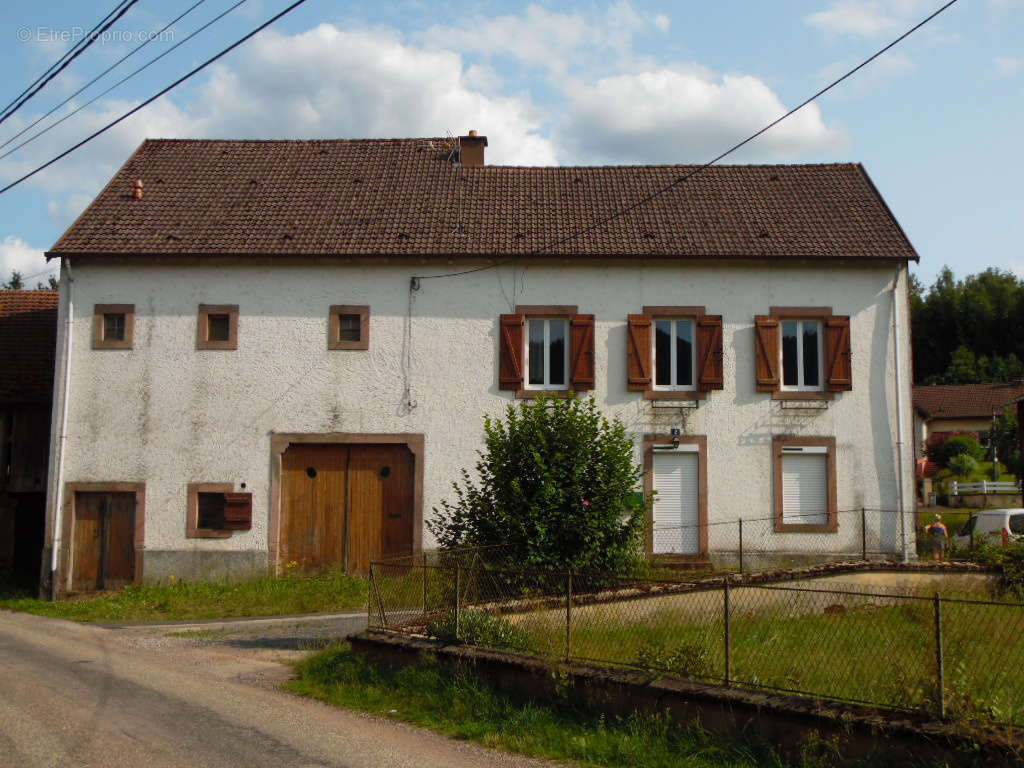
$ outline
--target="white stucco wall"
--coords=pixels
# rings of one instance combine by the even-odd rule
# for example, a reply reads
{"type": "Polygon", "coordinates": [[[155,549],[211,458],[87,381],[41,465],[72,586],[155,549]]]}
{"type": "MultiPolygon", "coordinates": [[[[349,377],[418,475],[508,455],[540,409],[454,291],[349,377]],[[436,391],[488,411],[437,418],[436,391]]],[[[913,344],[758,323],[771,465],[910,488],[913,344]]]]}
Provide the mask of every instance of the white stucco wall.
{"type": "MultiPolygon", "coordinates": [[[[596,391],[598,403],[637,436],[681,426],[684,433],[708,435],[709,519],[768,517],[772,514],[771,439],[778,433],[836,437],[839,508],[897,509],[891,289],[894,266],[763,266],[755,263],[507,266],[449,279],[423,280],[412,298],[411,326],[407,326],[410,277],[460,269],[440,262],[414,265],[74,265],[74,347],[65,481],[146,482],[146,550],[267,550],[271,432],[424,433],[424,518],[445,497],[461,466],[471,467],[481,446],[483,413],[498,414],[515,398],[497,389],[498,315],[520,304],[573,304],[596,317],[596,391]],[[723,314],[725,388],[688,412],[657,409],[626,387],[626,317],[647,305],[705,305],[709,313],[723,314]],[[753,315],[767,313],[771,305],[826,306],[851,317],[853,392],[839,393],[826,410],[785,410],[766,393],[755,392],[753,315]],[[185,538],[186,484],[203,481],[245,483],[255,496],[253,530],[221,540],[185,538]],[[92,308],[98,303],[135,304],[135,345],[131,351],[91,349],[92,308]],[[196,351],[197,306],[201,303],[240,305],[238,350],[196,351]],[[369,351],[327,350],[327,313],[331,304],[371,305],[369,351]],[[404,408],[403,335],[410,328],[408,381],[416,408],[404,408]]],[[[905,500],[913,505],[913,434],[904,274],[901,284],[905,500]]],[[[773,535],[780,547],[792,536],[773,535]]]]}

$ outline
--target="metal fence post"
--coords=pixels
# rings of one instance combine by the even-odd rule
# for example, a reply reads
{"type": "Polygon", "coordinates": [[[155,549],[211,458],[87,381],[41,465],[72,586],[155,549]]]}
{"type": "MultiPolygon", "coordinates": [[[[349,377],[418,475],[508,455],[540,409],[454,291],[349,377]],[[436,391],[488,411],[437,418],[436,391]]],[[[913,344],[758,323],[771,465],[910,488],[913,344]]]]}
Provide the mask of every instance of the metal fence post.
{"type": "Polygon", "coordinates": [[[457,641],[460,637],[461,623],[460,589],[461,585],[461,564],[457,564],[455,575],[455,636],[457,641]]]}
{"type": "Polygon", "coordinates": [[[572,597],[572,574],[571,569],[567,569],[566,574],[566,629],[565,648],[566,646],[565,658],[567,662],[571,659],[571,619],[572,597]]]}
{"type": "Polygon", "coordinates": [[[934,597],[935,650],[936,654],[937,689],[937,701],[940,717],[945,718],[946,714],[946,704],[944,690],[944,669],[941,600],[940,594],[937,592],[934,597]]]}
{"type": "Polygon", "coordinates": [[[387,628],[387,621],[380,593],[375,576],[372,562],[370,565],[370,579],[372,588],[377,600],[379,619],[383,628],[387,628]]]}
{"type": "Polygon", "coordinates": [[[741,516],[738,520],[739,553],[739,571],[742,575],[744,571],[744,567],[743,534],[743,520],[741,516]]]}
{"type": "Polygon", "coordinates": [[[865,507],[862,506],[861,511],[862,533],[862,559],[866,561],[867,559],[867,546],[866,523],[866,512],[865,507]]]}
{"type": "Polygon", "coordinates": [[[427,581],[428,577],[427,560],[427,556],[425,552],[422,555],[423,568],[422,591],[422,615],[425,617],[427,613],[427,601],[428,585],[427,581]]]}
{"type": "Polygon", "coordinates": [[[731,685],[732,677],[732,654],[731,631],[730,588],[728,577],[724,578],[724,588],[723,592],[724,604],[724,619],[725,683],[727,686],[731,685]]]}

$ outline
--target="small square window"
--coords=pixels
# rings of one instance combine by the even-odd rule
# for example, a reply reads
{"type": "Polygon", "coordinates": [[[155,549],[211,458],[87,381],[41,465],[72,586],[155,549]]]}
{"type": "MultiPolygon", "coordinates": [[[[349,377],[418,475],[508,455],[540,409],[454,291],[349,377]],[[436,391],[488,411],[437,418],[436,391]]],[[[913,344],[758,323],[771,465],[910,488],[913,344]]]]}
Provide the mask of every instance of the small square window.
{"type": "Polygon", "coordinates": [[[123,341],[125,338],[125,313],[104,313],[104,331],[103,336],[104,340],[117,341],[123,341]]]}
{"type": "Polygon", "coordinates": [[[133,345],[134,317],[134,305],[97,304],[94,309],[93,338],[93,349],[131,349],[133,345]]]}
{"type": "Polygon", "coordinates": [[[252,510],[252,497],[250,493],[235,493],[230,483],[189,483],[187,490],[187,538],[228,538],[235,531],[251,530],[252,510]]]}
{"type": "Polygon", "coordinates": [[[365,350],[369,348],[369,323],[370,307],[366,305],[335,305],[330,308],[328,328],[329,330],[328,349],[336,349],[365,350]]]}
{"type": "Polygon", "coordinates": [[[199,305],[197,349],[236,350],[238,342],[238,305],[204,305],[199,305]]]}
{"type": "Polygon", "coordinates": [[[361,335],[361,319],[359,315],[351,314],[344,314],[340,316],[340,337],[341,341],[356,342],[360,341],[361,335]]]}
{"type": "Polygon", "coordinates": [[[208,341],[224,342],[230,340],[230,316],[226,314],[212,314],[208,316],[208,341]]]}

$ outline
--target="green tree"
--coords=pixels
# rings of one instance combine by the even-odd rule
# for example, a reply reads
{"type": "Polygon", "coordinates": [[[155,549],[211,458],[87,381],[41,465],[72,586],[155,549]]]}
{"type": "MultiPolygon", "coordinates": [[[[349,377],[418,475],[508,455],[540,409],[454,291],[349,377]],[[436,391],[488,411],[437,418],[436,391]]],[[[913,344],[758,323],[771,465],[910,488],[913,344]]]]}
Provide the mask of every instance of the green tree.
{"type": "Polygon", "coordinates": [[[630,573],[641,563],[644,526],[649,505],[636,492],[644,472],[634,459],[633,443],[620,420],[610,421],[598,411],[593,398],[542,398],[507,408],[504,420],[484,417],[485,446],[476,465],[477,481],[463,468],[461,482],[453,482],[454,502],[443,501],[428,527],[443,548],[499,545],[508,565],[523,569],[571,569],[609,575],[630,573]]]}
{"type": "Polygon", "coordinates": [[[24,279],[22,273],[16,270],[12,270],[10,279],[2,285],[2,289],[20,290],[24,289],[24,279]]]}
{"type": "Polygon", "coordinates": [[[1009,470],[1019,478],[1024,474],[1024,467],[1022,467],[1022,458],[1018,441],[1018,420],[1016,416],[1015,408],[1008,408],[996,418],[991,435],[991,439],[996,448],[999,461],[1006,465],[1009,470]]]}
{"type": "Polygon", "coordinates": [[[938,462],[947,467],[952,467],[951,463],[955,457],[962,455],[968,455],[977,462],[984,460],[986,453],[984,448],[975,437],[966,435],[958,435],[944,442],[937,450],[938,462]]]}
{"type": "Polygon", "coordinates": [[[968,453],[963,453],[955,455],[951,458],[948,465],[955,475],[966,480],[972,474],[978,471],[979,467],[979,462],[968,453]]]}

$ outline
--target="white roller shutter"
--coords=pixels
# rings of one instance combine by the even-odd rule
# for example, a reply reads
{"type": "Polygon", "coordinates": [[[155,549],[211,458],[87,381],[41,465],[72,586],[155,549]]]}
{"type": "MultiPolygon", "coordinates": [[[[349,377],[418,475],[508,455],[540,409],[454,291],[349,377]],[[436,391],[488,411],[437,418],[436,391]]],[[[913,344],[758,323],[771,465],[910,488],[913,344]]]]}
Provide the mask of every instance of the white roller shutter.
{"type": "Polygon", "coordinates": [[[805,454],[782,454],[783,523],[802,524],[828,524],[827,455],[820,453],[809,453],[805,454]]]}
{"type": "Polygon", "coordinates": [[[694,452],[666,452],[654,454],[653,488],[656,492],[653,514],[654,521],[653,550],[654,554],[699,554],[698,471],[698,454],[694,452]]]}

